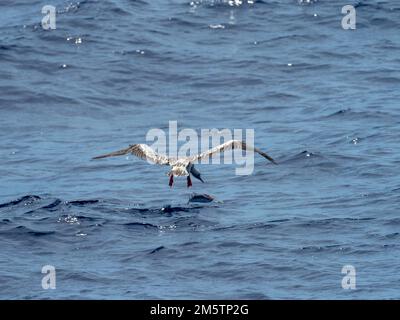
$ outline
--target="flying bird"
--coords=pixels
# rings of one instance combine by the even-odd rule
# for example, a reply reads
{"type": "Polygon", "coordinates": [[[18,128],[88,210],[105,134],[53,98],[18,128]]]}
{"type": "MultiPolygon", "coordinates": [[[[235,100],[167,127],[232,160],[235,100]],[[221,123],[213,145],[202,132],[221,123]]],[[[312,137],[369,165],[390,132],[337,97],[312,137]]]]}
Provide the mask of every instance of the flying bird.
{"type": "Polygon", "coordinates": [[[276,164],[275,160],[265,153],[254,147],[248,146],[245,142],[238,140],[230,140],[220,145],[194,156],[177,158],[172,158],[159,154],[146,144],[137,144],[131,145],[127,148],[118,151],[94,157],[93,159],[100,159],[109,157],[122,156],[128,154],[132,154],[142,159],[154,164],[165,165],[169,165],[171,168],[167,174],[169,177],[169,186],[172,187],[174,180],[174,176],[187,176],[187,186],[188,188],[192,186],[191,175],[204,183],[200,173],[194,166],[194,162],[204,159],[210,158],[214,155],[228,150],[239,149],[256,152],[273,163],[276,164]]]}

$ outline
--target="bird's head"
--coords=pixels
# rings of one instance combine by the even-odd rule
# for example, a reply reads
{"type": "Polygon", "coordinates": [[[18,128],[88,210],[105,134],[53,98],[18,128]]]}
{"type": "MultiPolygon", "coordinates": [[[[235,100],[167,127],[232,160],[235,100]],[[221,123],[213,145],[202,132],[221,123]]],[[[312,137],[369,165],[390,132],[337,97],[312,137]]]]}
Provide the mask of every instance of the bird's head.
{"type": "Polygon", "coordinates": [[[190,171],[190,172],[195,178],[199,180],[203,183],[204,183],[204,181],[201,177],[201,176],[200,172],[196,169],[195,169],[194,165],[192,165],[190,171]]]}

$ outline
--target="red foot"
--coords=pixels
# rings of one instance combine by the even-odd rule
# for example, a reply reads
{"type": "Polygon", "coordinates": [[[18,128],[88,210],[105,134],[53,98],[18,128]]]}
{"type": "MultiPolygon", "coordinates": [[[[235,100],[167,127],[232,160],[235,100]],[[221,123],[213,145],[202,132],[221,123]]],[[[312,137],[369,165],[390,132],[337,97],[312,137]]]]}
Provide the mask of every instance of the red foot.
{"type": "Polygon", "coordinates": [[[192,187],[192,182],[190,176],[188,176],[187,179],[187,188],[192,187]]]}
{"type": "Polygon", "coordinates": [[[169,181],[169,186],[172,187],[173,183],[173,175],[171,175],[169,181]]]}

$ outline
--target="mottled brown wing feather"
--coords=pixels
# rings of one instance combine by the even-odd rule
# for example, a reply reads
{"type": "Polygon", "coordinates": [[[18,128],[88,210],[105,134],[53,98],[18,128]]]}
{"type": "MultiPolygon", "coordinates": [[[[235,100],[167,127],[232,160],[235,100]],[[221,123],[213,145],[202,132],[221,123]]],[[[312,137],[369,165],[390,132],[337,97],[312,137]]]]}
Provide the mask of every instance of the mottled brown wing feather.
{"type": "Polygon", "coordinates": [[[262,156],[270,161],[275,164],[277,164],[275,160],[271,157],[265,153],[258,149],[250,146],[247,146],[245,142],[238,140],[231,140],[224,143],[204,152],[200,154],[190,158],[191,161],[194,161],[211,157],[215,154],[224,152],[225,151],[233,149],[240,149],[249,151],[253,151],[258,153],[262,156]]]}
{"type": "Polygon", "coordinates": [[[155,164],[165,165],[169,165],[169,158],[165,156],[161,155],[157,153],[151,148],[145,144],[136,144],[128,147],[128,148],[95,157],[92,159],[99,159],[116,156],[120,156],[125,155],[130,153],[144,160],[146,160],[155,164]]]}

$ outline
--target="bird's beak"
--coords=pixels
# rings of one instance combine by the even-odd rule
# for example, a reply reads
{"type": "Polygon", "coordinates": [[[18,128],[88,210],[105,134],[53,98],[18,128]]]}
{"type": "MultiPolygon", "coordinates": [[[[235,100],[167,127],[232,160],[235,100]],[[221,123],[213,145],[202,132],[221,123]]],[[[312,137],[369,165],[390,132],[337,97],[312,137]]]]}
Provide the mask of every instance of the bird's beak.
{"type": "Polygon", "coordinates": [[[204,180],[202,179],[200,174],[196,175],[198,174],[194,175],[193,173],[193,177],[194,177],[199,180],[203,183],[204,183],[204,180]]]}
{"type": "Polygon", "coordinates": [[[195,178],[199,180],[203,183],[204,183],[204,181],[201,177],[201,175],[199,171],[195,169],[194,164],[191,168],[191,172],[190,172],[195,178]]]}

